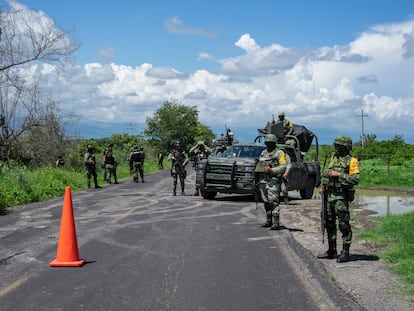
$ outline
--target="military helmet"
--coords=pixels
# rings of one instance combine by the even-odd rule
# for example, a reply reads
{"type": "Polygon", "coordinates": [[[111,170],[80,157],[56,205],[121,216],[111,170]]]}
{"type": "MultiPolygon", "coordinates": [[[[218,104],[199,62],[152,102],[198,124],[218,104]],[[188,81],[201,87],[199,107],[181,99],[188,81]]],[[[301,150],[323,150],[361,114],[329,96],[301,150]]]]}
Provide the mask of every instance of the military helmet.
{"type": "Polygon", "coordinates": [[[277,143],[277,139],[275,135],[273,134],[267,134],[265,137],[265,143],[271,142],[276,143],[277,143]]]}
{"type": "Polygon", "coordinates": [[[280,117],[283,116],[284,118],[285,114],[284,112],[279,112],[278,116],[280,117]]]}
{"type": "Polygon", "coordinates": [[[334,141],[334,144],[337,145],[345,146],[348,150],[351,150],[352,148],[352,139],[348,136],[344,135],[340,135],[336,137],[334,141]]]}

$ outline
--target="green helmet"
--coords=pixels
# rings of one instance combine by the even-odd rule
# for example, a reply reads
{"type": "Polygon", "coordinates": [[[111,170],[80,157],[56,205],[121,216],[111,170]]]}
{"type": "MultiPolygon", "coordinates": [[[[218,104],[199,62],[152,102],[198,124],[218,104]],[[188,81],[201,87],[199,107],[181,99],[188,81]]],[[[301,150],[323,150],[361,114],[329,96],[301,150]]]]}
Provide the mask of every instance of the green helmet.
{"type": "Polygon", "coordinates": [[[345,146],[348,150],[352,150],[352,139],[348,136],[344,135],[340,135],[336,137],[334,141],[334,144],[337,145],[345,146]]]}
{"type": "Polygon", "coordinates": [[[277,139],[275,135],[273,134],[267,134],[265,137],[265,143],[270,142],[277,143],[277,139]]]}

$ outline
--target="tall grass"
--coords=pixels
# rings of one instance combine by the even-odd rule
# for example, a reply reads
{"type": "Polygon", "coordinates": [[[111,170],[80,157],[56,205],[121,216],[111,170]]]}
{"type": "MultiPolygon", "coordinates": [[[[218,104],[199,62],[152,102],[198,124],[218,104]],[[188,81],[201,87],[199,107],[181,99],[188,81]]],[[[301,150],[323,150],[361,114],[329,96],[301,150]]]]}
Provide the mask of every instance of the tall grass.
{"type": "Polygon", "coordinates": [[[360,161],[360,181],[359,186],[368,188],[371,187],[383,187],[406,188],[412,188],[414,184],[414,160],[407,161],[401,165],[388,165],[383,159],[370,159],[366,160],[360,161]]]}
{"type": "MultiPolygon", "coordinates": [[[[31,171],[24,167],[4,165],[0,167],[0,213],[4,213],[7,208],[35,202],[44,201],[64,195],[64,189],[69,185],[73,192],[87,188],[86,173],[84,169],[62,168],[49,167],[38,169],[31,171]]],[[[117,169],[118,180],[130,178],[129,167],[127,163],[121,163],[117,169]]],[[[144,163],[144,174],[158,170],[157,159],[147,159],[144,163]]],[[[103,185],[103,169],[97,167],[98,177],[98,184],[103,185]]]]}

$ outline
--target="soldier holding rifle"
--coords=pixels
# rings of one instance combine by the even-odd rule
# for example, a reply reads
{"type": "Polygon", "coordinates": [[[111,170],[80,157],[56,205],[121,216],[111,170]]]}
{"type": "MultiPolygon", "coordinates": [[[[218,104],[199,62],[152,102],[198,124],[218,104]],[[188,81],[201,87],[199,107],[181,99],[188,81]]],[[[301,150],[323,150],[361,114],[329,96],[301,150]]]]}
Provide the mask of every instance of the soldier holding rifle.
{"type": "Polygon", "coordinates": [[[285,172],[286,168],[286,156],[285,152],[277,147],[277,137],[273,134],[267,134],[265,137],[265,143],[267,148],[262,152],[256,167],[257,170],[262,170],[259,166],[263,167],[263,172],[266,174],[266,178],[259,182],[259,187],[262,198],[264,202],[264,206],[266,213],[266,221],[261,227],[271,227],[271,230],[279,230],[279,217],[280,213],[279,200],[281,190],[282,176],[285,172]]]}
{"type": "Polygon", "coordinates": [[[175,145],[175,149],[170,152],[168,158],[172,163],[171,174],[173,178],[173,195],[176,196],[176,191],[178,179],[179,176],[181,188],[181,194],[185,196],[185,184],[186,172],[185,167],[189,161],[187,153],[183,149],[181,141],[177,141],[175,145]]]}
{"type": "Polygon", "coordinates": [[[334,141],[335,151],[332,155],[329,162],[328,168],[323,171],[322,176],[320,192],[322,196],[321,222],[322,230],[326,229],[328,238],[328,250],[318,255],[317,258],[328,259],[332,259],[337,258],[337,262],[345,262],[349,261],[350,255],[349,251],[352,239],[352,232],[350,222],[349,202],[353,202],[355,190],[352,188],[359,183],[359,173],[360,173],[358,160],[350,155],[352,147],[352,139],[344,134],[336,137],[334,141]],[[343,248],[338,258],[336,247],[337,243],[337,226],[336,219],[338,219],[338,226],[342,235],[343,248]]]}

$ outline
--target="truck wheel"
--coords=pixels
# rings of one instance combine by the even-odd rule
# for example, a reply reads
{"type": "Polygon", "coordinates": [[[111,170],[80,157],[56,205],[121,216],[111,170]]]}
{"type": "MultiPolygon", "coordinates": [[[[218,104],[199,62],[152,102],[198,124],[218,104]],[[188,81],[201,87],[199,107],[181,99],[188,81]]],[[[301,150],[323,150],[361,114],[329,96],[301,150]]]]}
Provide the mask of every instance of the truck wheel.
{"type": "Polygon", "coordinates": [[[310,199],[312,198],[315,186],[315,178],[312,176],[308,176],[305,188],[301,189],[300,190],[300,195],[302,199],[310,199]]]}
{"type": "Polygon", "coordinates": [[[210,200],[215,198],[217,194],[217,192],[211,191],[201,191],[201,194],[204,199],[206,199],[210,200]]]}

